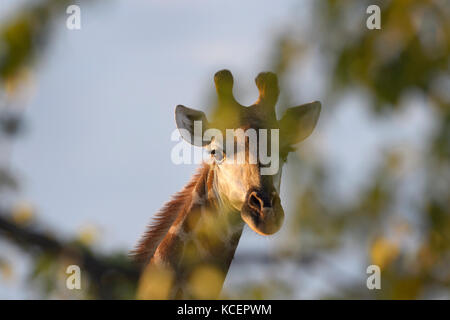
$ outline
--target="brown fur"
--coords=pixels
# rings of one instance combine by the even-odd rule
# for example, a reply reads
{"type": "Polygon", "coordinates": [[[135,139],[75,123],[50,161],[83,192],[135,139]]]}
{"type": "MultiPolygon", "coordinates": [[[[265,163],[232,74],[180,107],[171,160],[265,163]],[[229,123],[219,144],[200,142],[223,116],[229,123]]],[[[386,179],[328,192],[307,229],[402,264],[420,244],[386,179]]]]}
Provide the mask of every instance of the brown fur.
{"type": "Polygon", "coordinates": [[[204,164],[192,178],[190,182],[183,188],[183,190],[174,195],[172,200],[165,204],[163,208],[158,212],[144,234],[138,242],[134,250],[130,254],[135,260],[142,263],[146,263],[150,261],[159,245],[167,233],[169,229],[174,223],[177,218],[189,211],[192,204],[192,194],[194,190],[204,183],[202,179],[209,170],[209,165],[204,164]]]}

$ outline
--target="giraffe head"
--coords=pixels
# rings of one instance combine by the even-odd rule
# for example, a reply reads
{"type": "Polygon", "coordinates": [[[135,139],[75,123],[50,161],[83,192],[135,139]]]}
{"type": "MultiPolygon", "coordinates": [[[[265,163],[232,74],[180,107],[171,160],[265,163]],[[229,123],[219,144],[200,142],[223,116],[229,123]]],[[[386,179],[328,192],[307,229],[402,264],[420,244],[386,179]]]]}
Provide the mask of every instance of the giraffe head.
{"type": "Polygon", "coordinates": [[[294,146],[311,134],[318,120],[321,107],[320,102],[314,102],[294,107],[288,109],[280,120],[276,119],[275,106],[279,93],[278,81],[276,75],[270,72],[260,73],[255,80],[259,93],[259,98],[252,106],[245,107],[238,103],[233,96],[233,77],[227,69],[216,73],[214,78],[218,99],[212,121],[208,121],[204,113],[181,105],[176,106],[175,117],[177,126],[183,138],[191,144],[205,148],[209,151],[214,173],[214,190],[221,202],[240,212],[242,219],[256,232],[265,236],[279,231],[284,219],[284,214],[279,195],[282,167],[289,152],[295,150],[294,146]]]}

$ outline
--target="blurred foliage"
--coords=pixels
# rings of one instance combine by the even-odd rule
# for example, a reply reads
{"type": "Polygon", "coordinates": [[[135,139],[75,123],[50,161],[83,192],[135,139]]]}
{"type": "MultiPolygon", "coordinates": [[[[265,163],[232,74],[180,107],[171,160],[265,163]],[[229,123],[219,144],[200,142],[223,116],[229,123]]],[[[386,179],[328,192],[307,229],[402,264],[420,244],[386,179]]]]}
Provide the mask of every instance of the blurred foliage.
{"type": "MultiPolygon", "coordinates": [[[[83,239],[67,240],[62,240],[39,227],[35,221],[30,220],[28,208],[17,210],[12,215],[0,209],[0,236],[14,243],[33,258],[32,269],[29,276],[30,282],[35,287],[39,289],[40,296],[49,298],[72,299],[88,298],[113,299],[131,299],[135,297],[136,285],[139,274],[138,266],[131,263],[127,255],[122,252],[113,252],[106,254],[99,253],[85,243],[83,239]],[[66,270],[69,265],[78,265],[81,269],[82,290],[67,290],[66,285],[67,274],[66,270]],[[26,219],[22,218],[25,214],[26,219]]],[[[11,277],[11,262],[0,256],[0,268],[5,278],[11,277]]]]}
{"type": "Polygon", "coordinates": [[[52,22],[58,17],[65,13],[65,8],[73,1],[63,0],[46,0],[44,1],[35,1],[21,10],[7,22],[3,24],[0,30],[0,78],[5,82],[9,82],[14,81],[15,77],[19,75],[20,71],[28,66],[35,61],[36,56],[41,53],[48,40],[50,34],[52,22]]]}
{"type": "MultiPolygon", "coordinates": [[[[375,118],[388,122],[402,110],[402,99],[411,92],[418,92],[435,120],[431,138],[425,141],[418,167],[404,175],[398,173],[405,167],[403,159],[409,156],[396,150],[386,150],[376,172],[366,178],[368,182],[355,200],[344,203],[336,199],[330,186],[331,173],[327,157],[300,149],[289,164],[297,170],[302,186],[291,186],[297,193],[295,212],[286,213],[293,218],[285,228],[286,239],[280,242],[276,260],[293,260],[305,271],[324,265],[340,279],[346,275],[323,257],[339,254],[349,242],[356,248],[354,253],[365,257],[366,265],[378,264],[382,271],[382,290],[369,291],[365,285],[365,267],[358,278],[349,278],[345,281],[325,280],[334,290],[322,298],[381,298],[388,299],[450,297],[450,95],[450,2],[446,0],[377,1],[373,0],[322,0],[313,2],[311,25],[307,33],[290,26],[274,43],[271,68],[279,75],[281,88],[287,88],[293,80],[291,70],[310,52],[320,52],[319,57],[326,70],[323,76],[326,80],[325,96],[321,98],[324,117],[338,111],[337,100],[348,92],[363,92],[375,118]],[[420,199],[405,199],[401,194],[408,179],[416,170],[424,173],[420,199]],[[365,25],[367,6],[377,3],[381,9],[381,30],[368,30],[365,25]]],[[[80,239],[65,242],[40,237],[41,243],[36,243],[33,209],[25,204],[12,209],[11,220],[19,227],[3,230],[1,234],[16,242],[35,258],[31,276],[44,295],[68,298],[134,298],[135,278],[129,261],[124,254],[94,255],[90,247],[94,238],[92,230],[81,234],[80,239]],[[89,269],[88,290],[81,296],[67,296],[67,290],[58,286],[57,278],[64,276],[64,267],[75,262],[89,269]]],[[[67,1],[48,0],[35,2],[0,26],[0,139],[11,139],[21,130],[20,115],[7,106],[11,95],[20,87],[23,72],[32,66],[48,40],[52,20],[64,12],[67,1]]],[[[264,298],[295,297],[296,282],[286,283],[268,274],[265,283],[248,282],[223,296],[234,298],[264,298]]],[[[192,286],[201,293],[214,289],[215,272],[205,267],[192,280],[192,286]],[[206,283],[213,288],[202,288],[206,283]],[[210,280],[204,282],[202,274],[210,280]]],[[[0,191],[17,186],[14,176],[6,167],[0,167],[0,191]]],[[[10,262],[0,257],[0,272],[6,278],[10,276],[12,268],[10,262]]],[[[292,92],[283,90],[279,105],[292,105],[292,92]]],[[[171,274],[163,274],[158,281],[171,282],[171,274]]],[[[255,264],[265,264],[273,260],[255,260],[255,264]]],[[[295,17],[300,9],[293,7],[292,13],[295,17]]]]}
{"type": "MultiPolygon", "coordinates": [[[[0,202],[0,236],[16,244],[33,258],[29,279],[41,297],[69,299],[91,298],[112,299],[131,299],[135,297],[136,285],[139,272],[137,266],[131,263],[127,255],[123,252],[104,254],[94,253],[92,246],[99,232],[91,226],[84,228],[71,240],[62,240],[39,227],[33,206],[26,202],[20,202],[9,206],[0,202]],[[66,269],[71,264],[79,265],[85,274],[81,277],[83,290],[68,290],[65,286],[67,276],[66,269]]],[[[23,129],[21,118],[24,106],[20,105],[23,101],[24,85],[30,85],[29,80],[33,65],[45,51],[45,47],[50,39],[53,24],[64,15],[68,4],[73,4],[73,1],[59,0],[34,1],[0,24],[0,154],[4,162],[0,162],[0,193],[0,197],[11,190],[18,190],[19,184],[9,169],[7,155],[10,143],[23,129]]],[[[0,256],[0,272],[3,281],[13,277],[14,263],[5,257],[0,256]]]]}
{"type": "MultiPolygon", "coordinates": [[[[450,87],[450,3],[446,1],[314,1],[314,22],[306,40],[300,31],[296,38],[296,30],[289,30],[281,38],[280,46],[273,56],[278,59],[273,66],[286,84],[291,80],[289,67],[299,61],[305,51],[319,49],[322,62],[328,66],[326,95],[322,117],[338,112],[340,107],[334,102],[349,92],[362,92],[368,99],[367,103],[374,111],[373,115],[387,123],[401,111],[403,98],[412,91],[423,97],[428,110],[435,120],[432,137],[425,142],[418,167],[406,174],[398,174],[405,168],[402,159],[410,155],[387,148],[375,174],[366,177],[367,187],[361,190],[356,200],[345,202],[337,201],[330,189],[331,169],[325,164],[329,159],[299,150],[297,157],[291,165],[298,166],[298,172],[310,172],[313,176],[302,176],[302,185],[298,192],[297,206],[287,239],[288,245],[297,244],[298,256],[313,251],[326,255],[337,254],[349,242],[358,248],[354,251],[366,256],[367,265],[376,264],[382,268],[382,290],[369,291],[361,282],[363,278],[341,284],[331,283],[336,292],[323,298],[381,298],[388,299],[449,297],[450,281],[450,211],[450,98],[448,94],[450,87]],[[406,199],[401,195],[406,183],[416,172],[424,172],[424,182],[420,199],[406,199]],[[381,7],[381,30],[369,30],[365,27],[366,9],[372,3],[381,7]]],[[[285,98],[289,102],[289,91],[285,98]]]]}

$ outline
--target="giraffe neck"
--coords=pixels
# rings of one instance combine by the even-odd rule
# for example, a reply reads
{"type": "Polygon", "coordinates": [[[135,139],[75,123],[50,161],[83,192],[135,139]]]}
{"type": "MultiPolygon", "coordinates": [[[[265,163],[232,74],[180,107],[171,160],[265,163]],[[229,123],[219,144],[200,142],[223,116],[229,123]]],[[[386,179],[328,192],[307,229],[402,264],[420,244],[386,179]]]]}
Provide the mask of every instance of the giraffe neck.
{"type": "Polygon", "coordinates": [[[186,197],[169,229],[157,247],[144,273],[138,293],[145,298],[153,298],[144,292],[150,292],[154,290],[148,286],[156,286],[157,279],[149,280],[148,277],[156,277],[163,272],[167,278],[167,283],[163,285],[165,290],[157,290],[161,298],[176,299],[201,298],[217,298],[220,292],[242,233],[244,224],[239,212],[231,208],[218,194],[215,187],[214,166],[204,165],[189,186],[189,190],[182,190],[191,196],[186,197]],[[164,291],[165,297],[161,296],[164,291]]]}

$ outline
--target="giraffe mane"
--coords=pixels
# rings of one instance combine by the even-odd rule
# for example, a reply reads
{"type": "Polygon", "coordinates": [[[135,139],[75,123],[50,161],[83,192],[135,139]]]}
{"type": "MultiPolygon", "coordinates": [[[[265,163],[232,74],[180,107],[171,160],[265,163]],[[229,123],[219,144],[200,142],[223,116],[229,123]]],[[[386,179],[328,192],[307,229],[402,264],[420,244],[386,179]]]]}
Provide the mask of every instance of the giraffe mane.
{"type": "Polygon", "coordinates": [[[193,192],[205,173],[209,170],[209,166],[207,164],[203,164],[193,176],[183,189],[175,194],[169,202],[168,202],[156,213],[151,222],[133,250],[129,254],[131,258],[137,262],[144,263],[149,261],[153,256],[157,248],[168,232],[169,229],[178,217],[189,209],[192,203],[193,192]]]}

